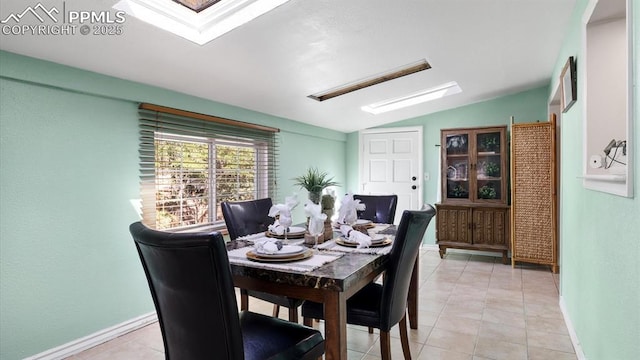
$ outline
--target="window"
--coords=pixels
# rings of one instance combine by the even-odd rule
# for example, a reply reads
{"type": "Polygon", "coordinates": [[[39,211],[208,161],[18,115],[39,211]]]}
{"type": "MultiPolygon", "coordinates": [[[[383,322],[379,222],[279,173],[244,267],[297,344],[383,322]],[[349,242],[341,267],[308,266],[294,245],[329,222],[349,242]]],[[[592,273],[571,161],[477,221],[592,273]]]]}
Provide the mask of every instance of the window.
{"type": "Polygon", "coordinates": [[[224,201],[240,201],[275,196],[276,144],[276,128],[264,130],[259,126],[171,109],[164,108],[142,103],[140,113],[141,144],[140,148],[143,221],[149,226],[159,229],[179,229],[198,226],[212,226],[219,229],[225,224],[220,209],[220,203],[224,201]],[[176,114],[167,111],[175,110],[176,114]]]}

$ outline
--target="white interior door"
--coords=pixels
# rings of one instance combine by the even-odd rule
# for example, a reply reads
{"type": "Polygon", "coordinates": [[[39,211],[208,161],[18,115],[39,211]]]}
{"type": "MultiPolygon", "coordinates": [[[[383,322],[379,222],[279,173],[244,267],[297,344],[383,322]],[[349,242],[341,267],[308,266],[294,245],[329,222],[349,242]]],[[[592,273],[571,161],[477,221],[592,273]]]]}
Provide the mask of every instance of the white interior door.
{"type": "Polygon", "coordinates": [[[360,132],[361,151],[360,156],[360,171],[361,187],[357,193],[377,195],[394,194],[398,195],[398,204],[396,212],[395,223],[399,223],[401,215],[404,210],[413,210],[420,209],[423,203],[422,180],[422,146],[423,140],[421,127],[411,127],[409,128],[395,128],[368,130],[360,132]]]}

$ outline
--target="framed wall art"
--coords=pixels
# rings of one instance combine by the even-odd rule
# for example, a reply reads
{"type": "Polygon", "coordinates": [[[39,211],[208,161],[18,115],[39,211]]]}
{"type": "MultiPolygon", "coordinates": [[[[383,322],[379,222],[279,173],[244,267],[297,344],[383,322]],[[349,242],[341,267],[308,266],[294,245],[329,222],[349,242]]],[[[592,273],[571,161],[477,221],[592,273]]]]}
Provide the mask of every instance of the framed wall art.
{"type": "Polygon", "coordinates": [[[573,56],[570,56],[567,61],[562,71],[560,81],[561,79],[562,99],[562,113],[567,112],[572,105],[576,102],[577,98],[577,81],[576,64],[573,56]]]}

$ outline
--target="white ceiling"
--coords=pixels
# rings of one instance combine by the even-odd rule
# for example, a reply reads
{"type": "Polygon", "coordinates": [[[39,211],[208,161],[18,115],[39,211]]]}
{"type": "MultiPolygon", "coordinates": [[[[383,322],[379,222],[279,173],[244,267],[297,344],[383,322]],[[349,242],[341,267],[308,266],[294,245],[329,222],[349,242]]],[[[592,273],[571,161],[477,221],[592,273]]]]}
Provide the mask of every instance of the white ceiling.
{"type": "MultiPolygon", "coordinates": [[[[197,45],[128,16],[120,36],[72,35],[61,36],[0,35],[0,49],[180,92],[273,115],[340,131],[350,132],[456,107],[540,86],[549,82],[576,0],[292,0],[265,15],[202,46],[197,45]],[[450,81],[457,81],[464,91],[459,94],[409,108],[378,115],[362,112],[361,106],[428,88],[450,81]],[[432,69],[394,80],[322,102],[309,99],[309,95],[411,63],[424,58],[432,65],[432,69]]],[[[41,0],[43,5],[69,9],[102,11],[111,9],[116,0],[41,0]]],[[[39,1],[1,0],[0,17],[2,21],[11,13],[18,13],[39,1]]]]}

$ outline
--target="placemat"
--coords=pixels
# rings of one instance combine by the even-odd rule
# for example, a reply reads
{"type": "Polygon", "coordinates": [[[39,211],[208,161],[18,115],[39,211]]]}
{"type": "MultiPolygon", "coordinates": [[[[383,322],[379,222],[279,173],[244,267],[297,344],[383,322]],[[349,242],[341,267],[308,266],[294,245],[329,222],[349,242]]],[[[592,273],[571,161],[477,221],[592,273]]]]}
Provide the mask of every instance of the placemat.
{"type": "Polygon", "coordinates": [[[261,233],[252,234],[244,236],[239,237],[235,240],[241,240],[245,241],[252,242],[255,240],[265,237],[265,233],[267,232],[259,232],[261,233]]]}
{"type": "Polygon", "coordinates": [[[381,225],[382,227],[380,230],[376,231],[378,234],[389,235],[395,235],[397,231],[397,229],[396,225],[391,224],[375,224],[377,225],[381,225]]]}
{"type": "Polygon", "coordinates": [[[318,249],[324,250],[328,250],[341,252],[345,252],[371,254],[380,254],[382,255],[387,254],[391,251],[392,245],[382,247],[362,248],[356,248],[352,247],[344,246],[337,244],[335,240],[331,240],[318,245],[318,249]]]}
{"type": "Polygon", "coordinates": [[[303,260],[290,262],[258,262],[250,260],[246,257],[247,252],[253,249],[253,247],[244,247],[242,248],[228,251],[229,262],[232,264],[249,266],[258,268],[262,268],[286,270],[305,272],[313,270],[327,263],[334,261],[345,254],[314,251],[314,255],[309,258],[303,260]]]}

